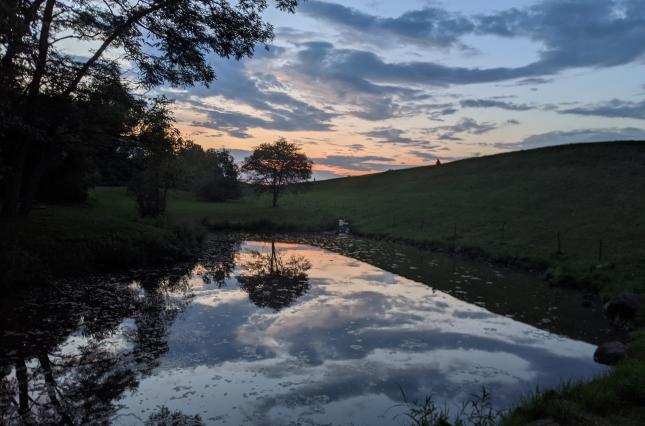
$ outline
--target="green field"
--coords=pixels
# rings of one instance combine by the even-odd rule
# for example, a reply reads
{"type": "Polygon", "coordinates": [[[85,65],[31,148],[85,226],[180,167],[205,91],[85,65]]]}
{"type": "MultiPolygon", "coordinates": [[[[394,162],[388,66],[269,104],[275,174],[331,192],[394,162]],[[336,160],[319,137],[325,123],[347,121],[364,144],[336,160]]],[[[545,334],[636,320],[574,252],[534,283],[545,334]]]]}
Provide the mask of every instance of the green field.
{"type": "MultiPolygon", "coordinates": [[[[338,218],[348,218],[355,232],[365,235],[394,238],[425,243],[449,249],[483,251],[486,255],[502,259],[529,260],[528,265],[549,266],[552,274],[562,281],[595,287],[608,294],[624,289],[645,292],[645,146],[642,142],[570,145],[470,159],[447,164],[320,182],[303,186],[299,191],[285,196],[277,209],[272,209],[268,197],[248,196],[238,201],[221,204],[204,204],[191,202],[187,194],[176,194],[170,204],[169,218],[174,221],[204,219],[213,227],[247,227],[269,219],[275,226],[307,230],[333,229],[338,218]],[[558,233],[562,254],[558,254],[558,233]]],[[[107,193],[103,190],[97,192],[97,197],[107,193]]]]}

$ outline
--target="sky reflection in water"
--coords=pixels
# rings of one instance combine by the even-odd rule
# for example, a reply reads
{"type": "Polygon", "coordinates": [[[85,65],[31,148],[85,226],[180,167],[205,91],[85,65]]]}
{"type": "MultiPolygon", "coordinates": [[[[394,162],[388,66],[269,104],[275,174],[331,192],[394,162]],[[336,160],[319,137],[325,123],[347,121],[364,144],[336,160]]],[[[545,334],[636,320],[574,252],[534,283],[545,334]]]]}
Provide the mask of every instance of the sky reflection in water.
{"type": "Polygon", "coordinates": [[[7,306],[0,343],[0,375],[4,384],[0,393],[1,423],[19,423],[21,417],[42,423],[68,420],[72,423],[105,420],[124,425],[143,424],[162,405],[189,415],[199,414],[206,424],[403,424],[402,390],[411,401],[432,394],[438,402],[456,406],[485,385],[491,389],[496,407],[508,407],[522,394],[571,379],[587,378],[605,371],[591,360],[594,346],[543,331],[457,299],[445,293],[356,260],[314,247],[294,244],[228,241],[211,245],[209,256],[191,270],[169,274],[144,272],[134,279],[113,277],[84,287],[77,283],[55,289],[56,296],[39,294],[7,306]]]}
{"type": "MultiPolygon", "coordinates": [[[[460,403],[485,384],[492,388],[496,405],[506,406],[516,399],[519,393],[533,391],[537,385],[552,386],[564,380],[588,377],[604,370],[592,361],[593,346],[554,335],[487,311],[430,288],[358,261],[312,247],[275,243],[281,259],[302,257],[308,261],[308,291],[281,307],[257,308],[239,286],[240,266],[255,261],[251,252],[271,253],[271,244],[251,242],[243,244],[236,260],[237,268],[222,284],[205,285],[198,267],[191,281],[194,301],[173,324],[168,338],[169,350],[154,375],[142,381],[137,392],[120,402],[131,408],[123,410],[145,418],[148,409],[160,404],[192,414],[200,414],[205,421],[226,423],[285,424],[291,422],[349,424],[390,424],[401,409],[401,388],[411,400],[431,394],[447,403],[460,403]]],[[[265,290],[265,297],[273,297],[270,290],[265,290]]]]}

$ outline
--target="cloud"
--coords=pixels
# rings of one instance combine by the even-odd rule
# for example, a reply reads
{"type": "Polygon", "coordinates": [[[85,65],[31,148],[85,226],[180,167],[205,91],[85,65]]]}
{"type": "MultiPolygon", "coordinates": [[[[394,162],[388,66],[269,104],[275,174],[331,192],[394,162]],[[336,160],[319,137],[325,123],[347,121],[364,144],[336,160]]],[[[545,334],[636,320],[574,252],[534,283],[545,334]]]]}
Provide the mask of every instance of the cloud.
{"type": "Polygon", "coordinates": [[[421,84],[431,86],[447,86],[453,84],[465,84],[495,82],[522,77],[533,72],[522,68],[492,68],[486,69],[446,66],[431,62],[386,62],[374,53],[365,50],[347,49],[336,49],[333,44],[326,42],[310,42],[301,44],[302,49],[298,53],[296,62],[292,65],[291,70],[306,75],[311,79],[325,81],[332,80],[343,83],[345,87],[358,91],[365,92],[369,90],[373,93],[396,89],[400,92],[404,89],[399,86],[389,87],[384,85],[392,85],[421,84]]]}
{"type": "Polygon", "coordinates": [[[518,86],[523,86],[547,84],[553,82],[554,80],[550,78],[532,77],[534,78],[527,78],[519,80],[514,84],[518,86]]]}
{"type": "Polygon", "coordinates": [[[424,9],[408,12],[399,18],[381,18],[339,5],[317,2],[304,8],[307,13],[318,16],[342,26],[362,31],[373,40],[381,40],[392,35],[412,37],[430,43],[454,44],[459,37],[468,34],[493,35],[510,38],[527,38],[543,46],[537,61],[517,67],[472,68],[448,66],[432,62],[387,62],[372,52],[362,50],[336,49],[328,42],[302,43],[300,70],[316,75],[324,74],[348,82],[352,80],[355,86],[378,83],[403,84],[420,84],[434,86],[498,82],[508,80],[519,80],[519,84],[534,84],[548,82],[546,77],[571,68],[590,67],[609,67],[626,64],[642,59],[645,52],[645,22],[645,3],[637,0],[570,0],[566,1],[544,0],[528,8],[516,9],[472,17],[473,25],[465,24],[446,11],[440,12],[436,9],[424,9]],[[432,32],[434,27],[428,21],[451,28],[443,39],[432,32]],[[429,27],[426,32],[417,29],[416,24],[429,27]]]}
{"type": "Polygon", "coordinates": [[[401,103],[408,105],[428,99],[430,96],[423,90],[387,81],[379,83],[364,76],[362,68],[357,68],[350,64],[344,66],[340,61],[359,51],[343,50],[336,49],[333,44],[325,41],[312,41],[298,44],[299,50],[295,53],[294,58],[285,65],[282,70],[299,81],[305,90],[317,90],[318,94],[323,93],[327,99],[334,103],[348,106],[346,113],[362,119],[373,121],[381,121],[389,118],[402,116],[410,112],[409,108],[402,108],[401,103]]]}
{"type": "Polygon", "coordinates": [[[406,132],[400,129],[389,127],[381,127],[368,132],[361,133],[371,139],[375,139],[381,143],[396,144],[400,144],[415,145],[424,144],[425,142],[420,140],[404,136],[406,132]]]}
{"type": "Polygon", "coordinates": [[[533,107],[529,105],[523,104],[519,104],[497,100],[491,99],[467,99],[459,101],[462,108],[498,108],[507,110],[520,111],[525,111],[533,109],[533,107]]]}
{"type": "Polygon", "coordinates": [[[432,7],[407,12],[395,18],[374,16],[349,7],[338,4],[319,1],[307,1],[299,8],[299,12],[304,13],[317,19],[324,20],[343,29],[353,31],[355,35],[358,34],[362,42],[382,44],[385,38],[394,38],[404,42],[428,46],[448,47],[458,44],[461,37],[472,32],[475,27],[473,22],[460,14],[449,12],[443,9],[432,7]],[[373,37],[377,34],[381,37],[373,37]]]}
{"type": "Polygon", "coordinates": [[[500,144],[494,145],[499,148],[514,149],[528,149],[537,148],[555,145],[594,142],[614,141],[637,140],[645,141],[645,129],[630,127],[624,128],[579,129],[570,131],[554,131],[530,136],[516,143],[500,144]]]}
{"type": "Polygon", "coordinates": [[[433,127],[424,129],[423,133],[431,135],[435,139],[443,141],[462,141],[462,134],[480,135],[494,130],[499,126],[495,123],[489,122],[479,122],[473,118],[465,117],[459,120],[456,124],[433,127]]]}
{"type": "Polygon", "coordinates": [[[365,145],[357,143],[355,144],[350,145],[347,147],[356,151],[362,151],[365,149],[365,145]]]}
{"type": "Polygon", "coordinates": [[[438,153],[431,151],[410,151],[409,154],[413,155],[418,158],[425,161],[434,162],[438,159],[442,161],[453,161],[465,158],[462,156],[451,156],[439,155],[438,153]]]}
{"type": "Polygon", "coordinates": [[[478,135],[489,132],[497,127],[495,123],[487,122],[478,122],[474,119],[470,118],[462,118],[456,125],[443,127],[444,130],[448,130],[452,132],[464,132],[478,135]]]}
{"type": "Polygon", "coordinates": [[[645,3],[639,0],[544,0],[526,9],[512,9],[492,14],[477,17],[477,32],[481,34],[493,34],[503,37],[516,38],[521,37],[528,38],[543,45],[538,61],[524,68],[533,75],[541,75],[552,74],[568,68],[591,67],[608,67],[625,64],[641,59],[645,50],[645,27],[643,19],[645,15],[645,3]]]}
{"type": "Polygon", "coordinates": [[[365,171],[386,170],[399,167],[391,164],[393,160],[387,157],[370,155],[364,156],[329,155],[325,157],[313,159],[314,163],[353,171],[365,171]]]}
{"type": "Polygon", "coordinates": [[[429,119],[433,121],[444,121],[443,118],[444,117],[455,114],[458,110],[453,103],[436,103],[434,104],[427,104],[415,105],[412,107],[410,109],[418,113],[427,112],[429,119]]]}
{"type": "Polygon", "coordinates": [[[630,102],[617,99],[614,99],[607,102],[592,105],[561,110],[560,112],[566,114],[572,114],[598,116],[620,118],[626,118],[645,119],[645,101],[637,102],[630,102]]]}
{"type": "Polygon", "coordinates": [[[269,115],[268,119],[246,113],[233,111],[226,111],[208,106],[202,106],[201,111],[209,118],[205,121],[193,121],[193,125],[204,127],[226,132],[231,136],[239,138],[248,138],[252,137],[248,131],[252,128],[259,128],[283,131],[330,131],[334,127],[328,122],[336,115],[302,103],[294,102],[291,109],[281,108],[276,107],[272,110],[265,112],[269,115]]]}
{"type": "MultiPolygon", "coordinates": [[[[213,59],[217,62],[218,80],[212,87],[196,86],[182,92],[170,92],[172,97],[207,115],[208,120],[196,120],[192,124],[226,132],[231,136],[241,138],[252,137],[248,131],[252,128],[286,131],[329,131],[334,128],[330,121],[339,115],[329,108],[320,108],[292,96],[286,92],[287,88],[275,75],[266,73],[254,73],[248,69],[248,61],[237,61],[222,59],[213,59]],[[231,108],[223,109],[211,105],[208,98],[220,96],[236,104],[245,105],[253,109],[255,113],[241,112],[231,108]]],[[[270,53],[264,53],[260,57],[267,57],[270,53]]],[[[277,49],[276,55],[284,50],[277,49]]]]}

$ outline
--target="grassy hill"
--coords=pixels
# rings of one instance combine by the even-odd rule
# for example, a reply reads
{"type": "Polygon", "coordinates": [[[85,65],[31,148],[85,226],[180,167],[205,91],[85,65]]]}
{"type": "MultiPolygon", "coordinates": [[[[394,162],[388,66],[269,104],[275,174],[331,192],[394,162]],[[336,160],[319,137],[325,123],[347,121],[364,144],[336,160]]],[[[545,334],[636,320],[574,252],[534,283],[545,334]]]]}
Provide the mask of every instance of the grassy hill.
{"type": "Polygon", "coordinates": [[[280,208],[272,209],[268,197],[248,196],[239,201],[222,204],[196,204],[185,194],[176,194],[170,206],[169,216],[175,220],[192,220],[204,217],[211,226],[252,226],[260,220],[269,220],[277,226],[305,229],[333,229],[338,218],[349,218],[354,230],[362,234],[396,238],[451,248],[477,248],[494,257],[527,259],[534,264],[548,264],[560,279],[574,278],[591,282],[609,292],[621,288],[645,289],[645,142],[612,142],[561,146],[470,159],[437,166],[423,167],[364,176],[338,179],[310,184],[280,200],[280,208]],[[558,233],[561,252],[558,256],[558,233]]]}

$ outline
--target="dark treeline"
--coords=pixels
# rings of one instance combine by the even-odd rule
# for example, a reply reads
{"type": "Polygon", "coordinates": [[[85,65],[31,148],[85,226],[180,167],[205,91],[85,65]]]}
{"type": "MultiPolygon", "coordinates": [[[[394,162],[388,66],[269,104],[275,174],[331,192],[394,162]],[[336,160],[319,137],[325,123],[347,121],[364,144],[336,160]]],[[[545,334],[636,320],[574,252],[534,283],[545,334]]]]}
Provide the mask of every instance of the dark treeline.
{"type": "MultiPolygon", "coordinates": [[[[94,184],[128,184],[137,197],[142,215],[154,215],[163,211],[166,190],[172,185],[194,190],[204,199],[218,200],[234,196],[239,190],[233,186],[224,190],[212,189],[230,181],[237,173],[227,152],[204,151],[182,137],[176,129],[166,99],[146,99],[136,94],[160,85],[189,86],[214,81],[215,72],[207,60],[208,54],[239,59],[253,54],[256,45],[269,43],[273,36],[273,27],[263,20],[266,0],[231,1],[209,0],[153,0],[142,2],[127,2],[116,0],[18,0],[0,3],[0,180],[2,215],[9,218],[29,214],[36,199],[76,201],[86,197],[88,187],[94,184]],[[87,57],[71,54],[63,47],[67,42],[87,49],[87,57]],[[182,166],[191,170],[179,179],[178,171],[182,166]],[[121,66],[126,63],[127,76],[121,66]]],[[[277,9],[293,12],[299,0],[274,0],[277,9]]]]}

